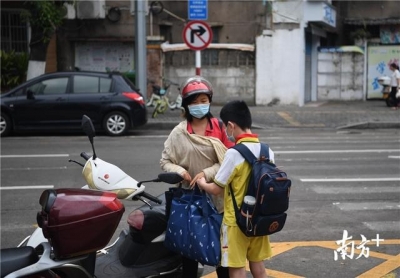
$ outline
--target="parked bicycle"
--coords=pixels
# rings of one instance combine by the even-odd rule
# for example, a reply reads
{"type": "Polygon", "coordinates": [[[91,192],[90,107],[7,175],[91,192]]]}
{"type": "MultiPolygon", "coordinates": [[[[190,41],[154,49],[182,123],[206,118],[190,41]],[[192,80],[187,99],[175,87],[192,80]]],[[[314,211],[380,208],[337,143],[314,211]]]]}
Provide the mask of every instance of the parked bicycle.
{"type": "Polygon", "coordinates": [[[182,99],[180,95],[180,91],[179,84],[172,81],[168,79],[163,78],[163,87],[158,86],[152,82],[152,93],[150,99],[147,101],[146,106],[151,107],[155,106],[154,110],[152,114],[152,118],[156,118],[158,114],[162,114],[169,108],[172,110],[178,109],[182,109],[182,99]],[[169,89],[171,85],[177,86],[178,95],[175,101],[170,102],[169,97],[169,93],[170,93],[169,89]]]}

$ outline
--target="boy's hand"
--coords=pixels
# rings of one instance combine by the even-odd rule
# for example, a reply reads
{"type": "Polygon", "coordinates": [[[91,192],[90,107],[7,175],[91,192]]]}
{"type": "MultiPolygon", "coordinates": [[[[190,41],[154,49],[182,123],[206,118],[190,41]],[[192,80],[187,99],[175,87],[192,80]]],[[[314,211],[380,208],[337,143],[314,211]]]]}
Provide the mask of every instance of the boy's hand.
{"type": "Polygon", "coordinates": [[[197,180],[197,185],[201,188],[199,189],[204,189],[205,186],[206,188],[207,181],[206,183],[205,177],[201,177],[201,178],[197,180]]]}

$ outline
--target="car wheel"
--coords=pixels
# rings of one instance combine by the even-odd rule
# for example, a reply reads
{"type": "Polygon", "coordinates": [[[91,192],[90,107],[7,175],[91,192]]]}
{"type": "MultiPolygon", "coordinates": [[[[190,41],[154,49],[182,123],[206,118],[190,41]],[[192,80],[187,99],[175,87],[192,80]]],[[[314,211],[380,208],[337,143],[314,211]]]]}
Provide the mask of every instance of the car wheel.
{"type": "Polygon", "coordinates": [[[124,134],[128,131],[129,127],[129,120],[128,118],[124,113],[115,111],[110,113],[105,116],[103,123],[103,127],[108,135],[115,136],[123,135],[124,134]]]}
{"type": "Polygon", "coordinates": [[[12,128],[12,124],[10,119],[7,114],[1,113],[0,124],[0,135],[3,137],[9,135],[9,132],[10,134],[12,128]]]}

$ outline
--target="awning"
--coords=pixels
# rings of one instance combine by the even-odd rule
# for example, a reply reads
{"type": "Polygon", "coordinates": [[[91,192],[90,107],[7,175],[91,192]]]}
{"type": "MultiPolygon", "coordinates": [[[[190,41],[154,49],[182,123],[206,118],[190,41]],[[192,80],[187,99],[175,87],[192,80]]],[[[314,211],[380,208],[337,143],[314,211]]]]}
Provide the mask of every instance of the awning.
{"type": "Polygon", "coordinates": [[[348,46],[329,47],[319,47],[318,50],[319,52],[324,53],[335,53],[350,52],[354,52],[362,54],[364,54],[364,48],[357,46],[350,45],[348,46]]]}
{"type": "MultiPolygon", "coordinates": [[[[255,48],[254,45],[250,44],[242,44],[234,43],[230,44],[226,43],[212,43],[206,48],[209,49],[226,49],[237,50],[254,52],[255,48]]],[[[190,50],[190,48],[184,43],[169,44],[168,42],[165,42],[161,44],[161,48],[163,52],[174,51],[190,50]]]]}
{"type": "Polygon", "coordinates": [[[377,18],[371,19],[360,19],[350,18],[346,18],[344,21],[345,24],[352,25],[395,25],[399,24],[400,26],[400,18],[389,18],[375,19],[377,18]]]}

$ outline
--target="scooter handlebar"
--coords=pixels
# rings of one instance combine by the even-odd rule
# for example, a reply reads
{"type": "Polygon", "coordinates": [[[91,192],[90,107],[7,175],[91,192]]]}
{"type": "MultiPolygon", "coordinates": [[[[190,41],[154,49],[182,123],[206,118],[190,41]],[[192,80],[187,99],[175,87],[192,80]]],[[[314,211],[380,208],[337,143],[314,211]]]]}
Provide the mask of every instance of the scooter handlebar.
{"type": "Polygon", "coordinates": [[[87,161],[89,160],[91,156],[84,152],[83,152],[79,155],[87,161]]]}
{"type": "Polygon", "coordinates": [[[140,193],[140,195],[158,204],[162,204],[162,200],[148,193],[144,192],[140,193]]]}

